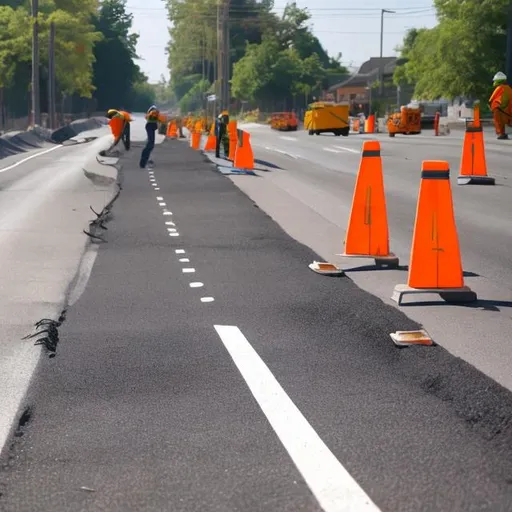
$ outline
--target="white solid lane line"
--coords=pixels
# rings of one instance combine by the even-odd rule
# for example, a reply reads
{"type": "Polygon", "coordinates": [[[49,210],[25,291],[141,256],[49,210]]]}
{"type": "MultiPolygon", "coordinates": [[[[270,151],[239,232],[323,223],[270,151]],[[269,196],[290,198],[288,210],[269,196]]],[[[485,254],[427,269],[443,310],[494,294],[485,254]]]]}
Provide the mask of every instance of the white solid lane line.
{"type": "Polygon", "coordinates": [[[277,381],[269,369],[250,344],[237,326],[215,325],[214,327],[260,407],[315,497],[325,512],[345,512],[380,511],[323,442],[277,381]]]}
{"type": "Polygon", "coordinates": [[[199,300],[201,300],[201,302],[205,303],[209,302],[213,302],[214,300],[214,298],[212,297],[203,297],[199,300]]]}
{"type": "Polygon", "coordinates": [[[2,168],[0,168],[0,173],[8,171],[30,160],[56,150],[63,147],[63,146],[59,145],[58,146],[52,147],[48,149],[29,156],[9,166],[2,168]]]}
{"type": "Polygon", "coordinates": [[[286,136],[280,136],[279,138],[283,140],[292,141],[297,141],[298,139],[294,137],[286,136]]]}

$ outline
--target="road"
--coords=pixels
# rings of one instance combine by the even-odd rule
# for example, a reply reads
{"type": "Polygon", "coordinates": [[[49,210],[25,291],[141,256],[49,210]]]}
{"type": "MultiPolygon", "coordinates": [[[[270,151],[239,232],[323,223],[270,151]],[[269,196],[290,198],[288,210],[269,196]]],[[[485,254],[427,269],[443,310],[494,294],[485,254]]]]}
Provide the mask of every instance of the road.
{"type": "MultiPolygon", "coordinates": [[[[0,478],[0,509],[7,512],[42,511],[281,511],[509,511],[512,498],[512,394],[443,347],[396,349],[390,341],[389,332],[418,327],[403,312],[358,287],[351,279],[321,277],[306,268],[317,254],[288,235],[262,210],[271,199],[292,218],[301,213],[272,181],[285,171],[265,172],[265,179],[245,176],[234,179],[240,188],[260,186],[263,194],[275,194],[256,204],[182,141],[167,142],[154,150],[155,170],[138,169],[139,142],[124,159],[123,188],[105,234],[107,243],[100,244],[87,284],[75,298],[62,325],[56,358],[42,358],[23,404],[27,411],[4,458],[0,478]]],[[[305,164],[301,173],[322,173],[336,181],[339,171],[305,164]]],[[[302,229],[318,231],[304,213],[299,219],[302,229]]],[[[354,172],[340,174],[353,183],[354,172]]]]}
{"type": "Polygon", "coordinates": [[[510,329],[512,325],[512,193],[511,142],[494,140],[493,133],[486,133],[486,148],[488,173],[496,178],[496,187],[456,186],[462,148],[462,132],[454,130],[450,136],[434,137],[430,131],[420,136],[401,136],[391,139],[383,134],[344,137],[322,136],[308,136],[305,132],[285,133],[274,132],[264,125],[248,125],[257,160],[273,164],[270,168],[258,163],[262,171],[257,172],[263,179],[251,180],[244,176],[232,176],[232,180],[255,201],[292,236],[314,250],[326,260],[339,264],[356,284],[391,305],[396,306],[390,299],[394,285],[407,282],[407,270],[377,270],[365,268],[372,260],[340,258],[349,215],[356,175],[358,170],[362,141],[376,137],[381,143],[390,235],[390,248],[401,259],[401,265],[408,265],[422,160],[446,160],[450,163],[453,199],[466,282],[478,294],[479,302],[469,307],[452,306],[442,302],[436,295],[419,297],[424,304],[404,305],[401,309],[412,319],[422,324],[438,343],[455,355],[464,359],[510,390],[512,386],[510,329]]]}
{"type": "Polygon", "coordinates": [[[109,132],[105,129],[88,132],[88,136],[100,136],[98,140],[88,144],[69,146],[52,145],[0,160],[0,390],[0,452],[4,446],[13,422],[39,358],[40,348],[20,339],[32,331],[34,322],[45,317],[53,317],[61,309],[87,243],[87,237],[82,233],[92,214],[89,208],[101,209],[112,193],[110,187],[94,187],[84,176],[82,169],[105,144],[103,136],[109,132]]]}

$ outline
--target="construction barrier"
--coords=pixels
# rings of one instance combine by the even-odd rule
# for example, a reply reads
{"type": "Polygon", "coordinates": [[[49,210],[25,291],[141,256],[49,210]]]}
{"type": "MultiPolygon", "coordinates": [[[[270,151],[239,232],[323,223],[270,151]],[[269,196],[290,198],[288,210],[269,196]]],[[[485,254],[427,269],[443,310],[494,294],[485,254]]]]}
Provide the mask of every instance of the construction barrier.
{"type": "Polygon", "coordinates": [[[236,146],[236,150],[233,165],[234,168],[242,170],[254,170],[254,156],[250,141],[250,134],[247,132],[242,130],[238,130],[238,138],[236,146]]]}
{"type": "Polygon", "coordinates": [[[451,189],[449,177],[449,164],[445,161],[423,161],[421,179],[413,237],[407,285],[400,284],[395,287],[392,298],[400,305],[405,294],[438,294],[448,302],[471,302],[477,299],[476,294],[469,288],[464,285],[463,270],[454,213],[451,189]]]}
{"type": "Polygon", "coordinates": [[[178,136],[177,124],[175,120],[171,120],[168,124],[166,136],[170,138],[177,138],[178,136]]]}
{"type": "Polygon", "coordinates": [[[215,134],[215,127],[213,124],[210,131],[208,134],[204,148],[204,151],[208,152],[209,151],[215,151],[216,149],[217,138],[215,134]]]}
{"type": "Polygon", "coordinates": [[[199,150],[200,149],[201,137],[201,132],[193,131],[191,133],[191,148],[195,150],[199,150]]]}
{"type": "Polygon", "coordinates": [[[237,121],[233,120],[234,121],[229,121],[227,128],[229,140],[229,151],[228,160],[232,162],[235,160],[236,149],[238,140],[237,129],[237,121]]]}
{"type": "Polygon", "coordinates": [[[480,110],[478,105],[475,105],[473,122],[467,123],[465,130],[460,170],[457,180],[458,185],[476,184],[485,185],[495,185],[495,179],[487,175],[487,170],[483,129],[480,118],[480,110]]]}
{"type": "Polygon", "coordinates": [[[364,141],[361,159],[353,196],[352,204],[345,241],[345,252],[341,255],[346,257],[369,258],[375,259],[376,266],[398,266],[399,260],[394,254],[389,251],[389,235],[380,143],[376,141],[364,141]]]}
{"type": "Polygon", "coordinates": [[[375,133],[375,115],[371,114],[365,122],[364,125],[364,132],[367,133],[371,134],[375,133]]]}

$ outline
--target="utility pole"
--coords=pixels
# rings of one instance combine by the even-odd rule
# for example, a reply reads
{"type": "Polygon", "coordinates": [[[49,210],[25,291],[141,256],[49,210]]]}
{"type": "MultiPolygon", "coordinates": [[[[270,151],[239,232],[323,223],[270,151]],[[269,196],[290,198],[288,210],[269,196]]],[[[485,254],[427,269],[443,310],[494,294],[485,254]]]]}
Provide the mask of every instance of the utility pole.
{"type": "MultiPolygon", "coordinates": [[[[383,57],[383,43],[384,23],[384,14],[387,13],[393,14],[395,11],[385,9],[381,9],[381,20],[380,43],[380,59],[384,58],[383,57]]],[[[383,70],[382,59],[379,65],[379,81],[380,97],[383,93],[383,70]]]]}
{"type": "Polygon", "coordinates": [[[506,63],[506,73],[508,80],[509,84],[512,83],[512,0],[510,0],[508,10],[507,36],[507,40],[506,63]]]}
{"type": "Polygon", "coordinates": [[[56,93],[55,58],[55,24],[53,21],[50,25],[49,44],[49,55],[48,76],[49,74],[48,83],[48,112],[49,126],[52,130],[56,128],[56,121],[55,117],[56,109],[56,93]]]}
{"type": "Polygon", "coordinates": [[[215,72],[216,80],[216,97],[215,108],[218,104],[218,112],[216,108],[216,114],[222,110],[222,100],[223,74],[223,47],[222,28],[221,5],[222,0],[218,0],[217,5],[217,57],[216,74],[215,72]]]}
{"type": "Polygon", "coordinates": [[[229,20],[230,0],[224,0],[224,14],[223,18],[224,24],[223,30],[224,38],[224,79],[223,104],[226,111],[229,107],[230,101],[230,86],[229,82],[230,78],[230,37],[229,20]]]}
{"type": "Polygon", "coordinates": [[[40,112],[39,79],[39,30],[37,18],[38,16],[38,9],[39,5],[38,0],[32,0],[32,19],[33,23],[32,42],[32,100],[31,117],[33,125],[40,125],[40,112]]]}

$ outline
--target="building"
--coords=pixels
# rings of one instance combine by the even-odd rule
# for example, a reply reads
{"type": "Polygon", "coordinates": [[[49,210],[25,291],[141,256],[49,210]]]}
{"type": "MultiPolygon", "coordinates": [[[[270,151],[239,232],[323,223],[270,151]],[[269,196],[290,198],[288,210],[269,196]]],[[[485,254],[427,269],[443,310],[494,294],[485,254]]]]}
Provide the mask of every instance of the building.
{"type": "Polygon", "coordinates": [[[377,107],[377,102],[380,106],[385,105],[387,110],[391,105],[394,109],[398,104],[405,104],[410,101],[412,94],[411,87],[406,90],[402,90],[393,84],[393,76],[397,63],[397,57],[384,57],[382,58],[371,58],[367,61],[363,63],[357,73],[349,78],[330,87],[327,92],[333,95],[336,102],[348,102],[350,106],[351,116],[361,112],[367,115],[377,107]],[[383,85],[382,90],[378,85],[381,72],[383,77],[383,85]]]}

